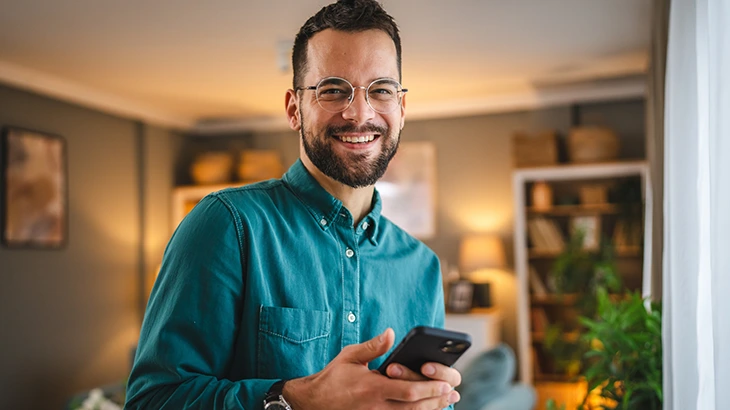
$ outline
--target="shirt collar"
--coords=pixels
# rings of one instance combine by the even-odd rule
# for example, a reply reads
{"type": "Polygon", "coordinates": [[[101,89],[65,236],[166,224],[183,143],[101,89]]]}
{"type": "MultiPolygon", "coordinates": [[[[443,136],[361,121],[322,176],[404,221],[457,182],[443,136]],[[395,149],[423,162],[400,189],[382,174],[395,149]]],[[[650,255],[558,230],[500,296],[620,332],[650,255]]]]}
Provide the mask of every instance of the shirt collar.
{"type": "MultiPolygon", "coordinates": [[[[321,229],[327,230],[345,210],[341,201],[329,194],[314,178],[299,159],[289,168],[282,180],[301,201],[306,207],[321,229]]],[[[382,209],[382,203],[379,193],[375,189],[373,197],[371,210],[355,229],[359,233],[365,233],[373,244],[377,244],[376,237],[382,209]]]]}

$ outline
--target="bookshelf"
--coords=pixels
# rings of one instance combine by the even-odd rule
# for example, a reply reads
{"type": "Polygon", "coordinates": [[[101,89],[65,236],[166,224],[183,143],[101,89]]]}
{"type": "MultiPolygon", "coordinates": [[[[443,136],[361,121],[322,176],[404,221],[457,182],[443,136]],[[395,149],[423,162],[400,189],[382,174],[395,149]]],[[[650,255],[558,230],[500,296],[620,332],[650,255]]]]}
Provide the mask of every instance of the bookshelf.
{"type": "Polygon", "coordinates": [[[550,359],[540,347],[544,343],[550,324],[559,323],[564,326],[559,338],[566,341],[576,341],[580,335],[578,317],[574,307],[579,297],[575,294],[558,294],[551,288],[548,273],[566,245],[571,232],[577,228],[595,234],[582,243],[587,252],[600,252],[597,244],[602,240],[611,240],[614,245],[617,270],[628,289],[641,291],[646,297],[650,288],[650,277],[643,272],[650,272],[651,236],[642,233],[651,231],[651,211],[652,201],[648,167],[645,161],[621,162],[578,165],[564,165],[516,169],[513,173],[513,189],[515,209],[514,247],[515,267],[518,283],[518,353],[520,381],[537,386],[563,384],[566,389],[578,388],[582,382],[550,368],[550,359]],[[617,187],[623,182],[638,189],[636,205],[640,216],[637,228],[633,228],[631,240],[626,239],[628,230],[621,218],[626,213],[627,203],[616,200],[617,187]],[[552,205],[536,207],[533,203],[530,190],[538,183],[548,185],[552,190],[552,205]],[[589,203],[581,193],[585,186],[601,186],[614,195],[604,195],[605,200],[589,203]]]}

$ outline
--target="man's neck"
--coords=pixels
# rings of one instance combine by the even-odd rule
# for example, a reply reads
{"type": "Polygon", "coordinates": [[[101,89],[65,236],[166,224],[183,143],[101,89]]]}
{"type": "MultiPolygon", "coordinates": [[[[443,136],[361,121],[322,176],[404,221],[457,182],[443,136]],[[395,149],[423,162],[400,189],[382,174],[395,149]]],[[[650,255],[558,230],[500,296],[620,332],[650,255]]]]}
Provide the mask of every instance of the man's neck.
{"type": "Polygon", "coordinates": [[[369,213],[372,207],[372,199],[374,190],[374,186],[369,186],[361,188],[353,188],[337,181],[324,174],[304,155],[302,161],[305,167],[320,185],[330,194],[341,201],[344,207],[352,214],[355,226],[369,213]]]}

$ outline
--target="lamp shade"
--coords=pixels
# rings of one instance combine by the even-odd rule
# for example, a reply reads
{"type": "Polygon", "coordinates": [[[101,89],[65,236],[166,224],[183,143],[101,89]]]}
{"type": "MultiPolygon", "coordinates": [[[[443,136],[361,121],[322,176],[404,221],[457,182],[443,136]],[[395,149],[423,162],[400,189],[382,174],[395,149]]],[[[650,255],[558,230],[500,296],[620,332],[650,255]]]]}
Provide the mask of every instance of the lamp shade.
{"type": "Polygon", "coordinates": [[[495,235],[472,235],[464,238],[461,243],[460,250],[459,261],[462,272],[471,272],[482,269],[503,269],[506,265],[505,255],[503,245],[499,236],[495,235]]]}

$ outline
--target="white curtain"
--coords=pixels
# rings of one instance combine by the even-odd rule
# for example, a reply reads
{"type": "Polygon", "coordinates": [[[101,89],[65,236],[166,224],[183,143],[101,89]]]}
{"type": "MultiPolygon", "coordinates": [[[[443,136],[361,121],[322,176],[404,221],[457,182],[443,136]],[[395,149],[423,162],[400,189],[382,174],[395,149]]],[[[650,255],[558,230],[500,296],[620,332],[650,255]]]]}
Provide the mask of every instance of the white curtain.
{"type": "Polygon", "coordinates": [[[730,408],[730,0],[673,0],[671,4],[667,59],[665,107],[664,222],[664,277],[663,281],[664,325],[664,408],[672,410],[706,410],[730,408]]]}

